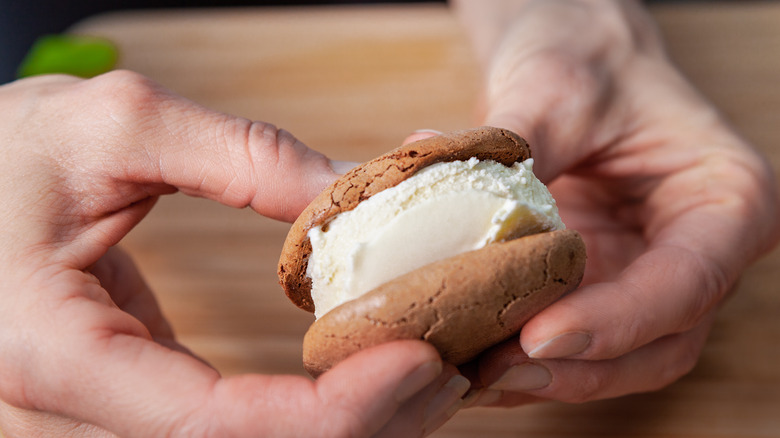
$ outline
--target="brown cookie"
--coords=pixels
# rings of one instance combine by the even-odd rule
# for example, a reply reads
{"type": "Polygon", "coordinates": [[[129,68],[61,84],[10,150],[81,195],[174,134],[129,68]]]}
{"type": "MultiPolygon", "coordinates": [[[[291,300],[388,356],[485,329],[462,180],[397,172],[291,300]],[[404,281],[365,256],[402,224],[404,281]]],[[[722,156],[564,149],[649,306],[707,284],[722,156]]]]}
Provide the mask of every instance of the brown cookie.
{"type": "Polygon", "coordinates": [[[445,361],[457,365],[467,362],[486,349],[516,334],[531,317],[577,286],[582,279],[585,263],[585,246],[579,234],[571,229],[531,235],[507,242],[494,244],[427,265],[384,284],[355,300],[342,304],[319,318],[306,333],[303,346],[304,366],[311,375],[317,376],[348,356],[362,349],[400,339],[426,340],[436,347],[445,361]]]}
{"type": "Polygon", "coordinates": [[[315,311],[311,296],[311,280],[306,274],[311,247],[307,234],[311,228],[324,224],[340,212],[352,210],[362,201],[387,188],[392,187],[413,175],[417,171],[434,163],[467,160],[473,156],[481,160],[493,160],[509,166],[530,157],[530,151],[526,142],[511,131],[490,127],[483,127],[474,129],[454,132],[421,140],[395,149],[350,171],[321,193],[304,211],[292,226],[283,247],[278,267],[280,283],[288,297],[299,307],[310,312],[315,311]]]}

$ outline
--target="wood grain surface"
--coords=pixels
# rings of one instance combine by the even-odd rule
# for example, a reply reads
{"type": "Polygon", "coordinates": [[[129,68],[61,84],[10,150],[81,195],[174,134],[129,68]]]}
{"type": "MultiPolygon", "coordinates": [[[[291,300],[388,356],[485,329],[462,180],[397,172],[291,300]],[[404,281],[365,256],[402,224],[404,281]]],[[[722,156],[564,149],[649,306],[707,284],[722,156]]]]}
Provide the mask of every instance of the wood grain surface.
{"type": "MultiPolygon", "coordinates": [[[[309,145],[336,158],[363,162],[399,144],[405,135],[418,128],[457,129],[477,124],[480,76],[463,33],[445,6],[425,5],[261,9],[178,10],[150,12],[123,12],[95,17],[76,26],[74,32],[105,36],[119,44],[122,67],[141,72],[176,92],[206,106],[249,118],[272,122],[292,132],[309,145]]],[[[242,373],[304,373],[301,364],[301,339],[313,317],[291,305],[278,286],[275,271],[280,248],[289,225],[260,217],[248,210],[237,210],[177,194],[163,198],[150,215],[121,243],[137,260],[182,342],[227,375],[242,373]]],[[[659,392],[579,405],[551,403],[511,409],[473,409],[463,411],[434,435],[439,438],[472,437],[780,437],[780,251],[775,251],[748,269],[733,297],[724,305],[698,366],[682,380],[659,392]]],[[[776,2],[742,2],[659,5],[652,9],[668,42],[670,53],[686,74],[769,159],[776,170],[780,167],[780,5],[776,2]]]]}

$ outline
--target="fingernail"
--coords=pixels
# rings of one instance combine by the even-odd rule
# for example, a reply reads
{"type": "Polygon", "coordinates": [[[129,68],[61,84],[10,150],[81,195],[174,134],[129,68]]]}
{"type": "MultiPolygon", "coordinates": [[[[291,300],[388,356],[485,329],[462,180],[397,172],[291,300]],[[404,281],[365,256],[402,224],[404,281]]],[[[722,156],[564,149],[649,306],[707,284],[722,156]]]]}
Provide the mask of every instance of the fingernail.
{"type": "Polygon", "coordinates": [[[441,135],[442,133],[443,132],[433,129],[419,129],[412,132],[415,134],[424,134],[429,133],[437,135],[441,135]]]}
{"type": "Polygon", "coordinates": [[[463,398],[464,402],[462,408],[471,408],[491,405],[499,400],[504,392],[498,390],[494,390],[483,388],[480,389],[471,391],[463,398]]]}
{"type": "Polygon", "coordinates": [[[451,378],[439,391],[431,400],[426,409],[424,415],[424,428],[426,432],[430,432],[436,429],[450,418],[461,408],[464,403],[463,397],[469,389],[471,384],[469,380],[459,374],[451,378]]]}
{"type": "Polygon", "coordinates": [[[330,165],[333,171],[338,174],[342,174],[342,175],[346,173],[358,165],[359,163],[348,161],[331,160],[330,165]]]}
{"type": "Polygon", "coordinates": [[[535,358],[553,359],[556,358],[564,358],[578,354],[584,351],[591,344],[591,334],[583,332],[569,332],[554,337],[538,346],[528,353],[528,357],[535,358]]]}
{"type": "Polygon", "coordinates": [[[526,364],[517,365],[510,368],[494,383],[488,389],[495,390],[503,390],[520,392],[541,389],[549,385],[552,381],[552,375],[548,369],[541,365],[533,363],[524,363],[526,364]]]}
{"type": "Polygon", "coordinates": [[[420,141],[424,139],[440,135],[443,134],[439,131],[431,129],[421,129],[415,131],[404,139],[402,143],[403,145],[407,145],[417,141],[420,141]]]}
{"type": "Polygon", "coordinates": [[[395,395],[396,401],[401,402],[405,401],[429,384],[441,374],[443,369],[442,363],[437,360],[432,362],[426,362],[413,371],[401,382],[396,390],[395,395]]]}

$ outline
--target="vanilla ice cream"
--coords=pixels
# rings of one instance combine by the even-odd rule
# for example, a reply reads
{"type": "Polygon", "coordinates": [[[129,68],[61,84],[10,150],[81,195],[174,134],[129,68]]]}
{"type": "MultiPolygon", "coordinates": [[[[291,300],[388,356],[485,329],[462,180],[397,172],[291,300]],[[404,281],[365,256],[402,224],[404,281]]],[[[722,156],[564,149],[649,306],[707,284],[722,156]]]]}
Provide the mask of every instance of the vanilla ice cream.
{"type": "Polygon", "coordinates": [[[430,263],[491,244],[539,232],[564,229],[554,200],[548,190],[532,173],[532,158],[509,167],[493,161],[481,161],[474,158],[467,161],[443,162],[426,167],[394,187],[382,191],[362,202],[352,210],[340,213],[330,221],[309,231],[312,250],[306,273],[312,280],[311,294],[317,319],[342,303],[356,298],[387,281],[430,263]]]}

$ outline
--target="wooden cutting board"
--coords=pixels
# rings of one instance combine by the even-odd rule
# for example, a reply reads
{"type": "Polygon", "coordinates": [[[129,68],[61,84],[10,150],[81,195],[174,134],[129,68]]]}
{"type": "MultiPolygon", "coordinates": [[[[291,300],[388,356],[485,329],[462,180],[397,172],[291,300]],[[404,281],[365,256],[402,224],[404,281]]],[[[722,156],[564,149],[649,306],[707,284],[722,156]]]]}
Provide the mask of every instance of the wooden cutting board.
{"type": "MultiPolygon", "coordinates": [[[[292,132],[309,145],[339,159],[363,161],[398,145],[405,135],[418,128],[457,129],[478,124],[480,74],[461,29],[445,7],[437,5],[265,9],[174,10],[159,12],[123,12],[95,17],[79,24],[72,31],[110,37],[121,49],[121,67],[141,72],[180,94],[209,107],[245,117],[272,122],[292,132]]],[[[265,219],[247,210],[236,210],[178,194],[163,198],[153,212],[121,244],[134,255],[183,343],[216,366],[225,375],[248,372],[304,374],[300,364],[302,336],[313,318],[290,303],[277,284],[275,270],[279,251],[289,225],[265,219]]],[[[775,251],[749,269],[732,299],[724,306],[697,368],[679,382],[660,392],[580,405],[552,403],[512,409],[474,409],[461,412],[434,436],[441,438],[470,437],[780,437],[780,252],[775,251]]],[[[780,164],[780,3],[742,1],[655,6],[652,10],[668,40],[671,56],[702,90],[768,158],[776,170],[780,164]]]]}

